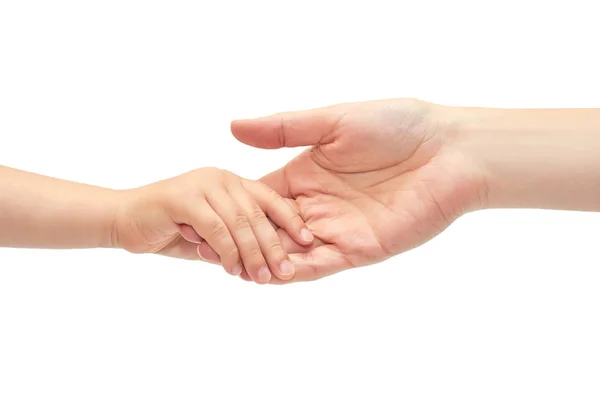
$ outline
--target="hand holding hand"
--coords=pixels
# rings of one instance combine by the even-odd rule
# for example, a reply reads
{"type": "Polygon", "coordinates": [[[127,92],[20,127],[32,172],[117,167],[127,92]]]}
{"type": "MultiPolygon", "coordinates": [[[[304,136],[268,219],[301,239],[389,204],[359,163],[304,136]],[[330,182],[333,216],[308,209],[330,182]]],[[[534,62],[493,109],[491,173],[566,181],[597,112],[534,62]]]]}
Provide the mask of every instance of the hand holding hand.
{"type": "MultiPolygon", "coordinates": [[[[439,233],[464,212],[479,208],[485,198],[485,182],[479,170],[461,150],[460,112],[416,100],[399,99],[346,104],[305,111],[285,113],[257,119],[232,122],[232,132],[237,139],[248,145],[268,149],[303,146],[312,146],[280,169],[264,177],[263,181],[284,197],[295,200],[301,215],[317,238],[314,244],[308,247],[295,244],[296,238],[286,238],[285,233],[280,233],[297,271],[291,281],[314,280],[343,270],[378,262],[424,243],[439,233]]],[[[219,260],[204,243],[200,250],[205,258],[219,260]]],[[[272,282],[279,283],[283,280],[273,278],[272,282]]]]}
{"type": "Polygon", "coordinates": [[[117,245],[129,251],[139,253],[155,253],[188,259],[199,259],[197,248],[202,241],[206,240],[219,256],[225,269],[232,275],[241,275],[260,284],[270,282],[273,273],[280,280],[290,279],[294,274],[294,268],[282,246],[278,235],[267,217],[284,230],[299,244],[310,244],[313,238],[296,210],[274,191],[260,182],[246,180],[226,171],[213,168],[203,168],[163,181],[125,192],[116,217],[115,230],[117,245]]]}

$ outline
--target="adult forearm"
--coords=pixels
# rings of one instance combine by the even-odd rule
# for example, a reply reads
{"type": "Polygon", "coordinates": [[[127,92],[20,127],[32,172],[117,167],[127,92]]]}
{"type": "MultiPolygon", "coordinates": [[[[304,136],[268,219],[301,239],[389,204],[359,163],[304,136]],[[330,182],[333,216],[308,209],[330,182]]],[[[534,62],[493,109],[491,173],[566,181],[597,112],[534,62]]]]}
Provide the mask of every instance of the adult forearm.
{"type": "Polygon", "coordinates": [[[111,190],[52,178],[0,166],[0,246],[9,247],[38,248],[83,248],[110,247],[113,221],[118,203],[118,193],[111,190]]]}
{"type": "Polygon", "coordinates": [[[596,211],[600,211],[600,109],[471,109],[463,130],[461,144],[468,156],[483,173],[487,192],[486,206],[493,208],[512,207],[596,211]]]}

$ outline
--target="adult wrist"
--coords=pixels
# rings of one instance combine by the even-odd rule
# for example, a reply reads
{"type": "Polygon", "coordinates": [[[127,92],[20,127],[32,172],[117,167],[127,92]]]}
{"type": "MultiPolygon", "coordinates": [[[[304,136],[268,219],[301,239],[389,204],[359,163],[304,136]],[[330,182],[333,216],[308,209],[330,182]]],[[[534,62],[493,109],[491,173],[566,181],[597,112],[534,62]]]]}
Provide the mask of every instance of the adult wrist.
{"type": "Polygon", "coordinates": [[[129,192],[128,190],[112,190],[107,194],[106,207],[106,219],[103,225],[103,235],[105,236],[104,240],[106,243],[106,247],[101,248],[122,248],[119,239],[119,225],[122,209],[125,205],[129,192]]]}
{"type": "Polygon", "coordinates": [[[461,120],[456,142],[460,149],[482,177],[485,193],[484,208],[537,208],[594,211],[600,210],[600,111],[593,109],[503,109],[463,108],[457,110],[461,120]]]}

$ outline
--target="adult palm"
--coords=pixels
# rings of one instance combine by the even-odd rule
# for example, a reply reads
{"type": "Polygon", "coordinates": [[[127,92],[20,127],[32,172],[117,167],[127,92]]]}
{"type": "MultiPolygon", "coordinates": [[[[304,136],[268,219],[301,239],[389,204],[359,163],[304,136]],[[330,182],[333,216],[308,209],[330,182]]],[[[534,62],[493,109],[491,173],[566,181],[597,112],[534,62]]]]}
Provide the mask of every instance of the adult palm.
{"type": "Polygon", "coordinates": [[[485,191],[481,174],[459,148],[461,139],[457,110],[410,99],[398,99],[346,104],[305,111],[284,113],[257,119],[232,122],[232,132],[239,141],[252,146],[269,149],[285,147],[312,146],[282,168],[261,179],[283,196],[295,200],[302,216],[318,239],[312,247],[297,246],[280,230],[282,238],[296,267],[295,281],[314,280],[350,268],[376,263],[424,243],[442,231],[461,214],[478,206],[485,191]]]}

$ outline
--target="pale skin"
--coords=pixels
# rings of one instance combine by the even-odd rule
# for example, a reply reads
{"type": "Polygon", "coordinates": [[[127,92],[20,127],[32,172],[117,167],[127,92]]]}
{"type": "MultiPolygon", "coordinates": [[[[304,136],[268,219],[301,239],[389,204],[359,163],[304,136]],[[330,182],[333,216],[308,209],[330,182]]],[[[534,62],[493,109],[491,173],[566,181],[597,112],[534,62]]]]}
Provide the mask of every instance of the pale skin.
{"type": "Polygon", "coordinates": [[[198,259],[199,235],[213,247],[222,259],[223,266],[231,275],[241,275],[258,283],[268,283],[274,276],[281,280],[293,278],[294,269],[270,220],[290,233],[299,244],[310,244],[313,238],[296,209],[275,192],[262,183],[243,179],[229,172],[212,168],[199,169],[173,178],[135,189],[118,191],[61,180],[0,166],[0,246],[8,247],[61,249],[74,248],[118,247],[134,253],[155,253],[185,259],[198,259]]]}
{"type": "MultiPolygon", "coordinates": [[[[296,269],[294,277],[285,281],[273,278],[272,283],[315,280],[344,270],[376,263],[425,243],[466,212],[492,208],[536,208],[593,211],[600,211],[600,109],[494,109],[447,107],[410,99],[396,99],[337,105],[320,109],[284,113],[257,119],[234,121],[231,126],[234,136],[243,143],[262,148],[309,146],[307,150],[280,169],[261,179],[283,196],[295,200],[302,216],[317,238],[311,246],[299,246],[279,231],[296,269]]],[[[207,243],[202,243],[199,251],[206,261],[219,262],[218,258],[207,243]]]]}
{"type": "MultiPolygon", "coordinates": [[[[283,228],[276,230],[284,248],[278,256],[283,264],[286,251],[294,270],[289,274],[282,274],[264,258],[271,272],[270,278],[258,278],[258,259],[250,272],[242,271],[240,276],[247,280],[276,284],[315,280],[344,270],[376,263],[425,243],[466,212],[492,208],[539,208],[590,211],[600,211],[600,109],[495,109],[448,107],[410,99],[393,99],[340,105],[304,111],[284,113],[258,119],[234,121],[231,126],[234,136],[243,143],[267,149],[304,146],[310,147],[281,169],[263,177],[262,181],[290,203],[294,214],[299,214],[315,237],[313,242],[302,238],[303,222],[292,213],[293,226],[274,218],[272,211],[266,211],[273,222],[283,228]]],[[[204,260],[222,264],[232,275],[233,261],[224,257],[225,251],[193,222],[189,212],[162,211],[176,195],[189,194],[189,179],[165,181],[130,191],[118,192],[35,176],[0,167],[0,246],[60,248],[119,247],[135,252],[156,252],[161,243],[169,242],[159,253],[190,259],[199,253],[204,260]]]]}

